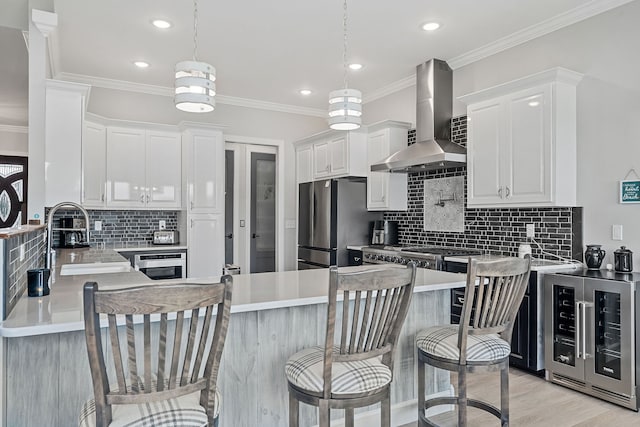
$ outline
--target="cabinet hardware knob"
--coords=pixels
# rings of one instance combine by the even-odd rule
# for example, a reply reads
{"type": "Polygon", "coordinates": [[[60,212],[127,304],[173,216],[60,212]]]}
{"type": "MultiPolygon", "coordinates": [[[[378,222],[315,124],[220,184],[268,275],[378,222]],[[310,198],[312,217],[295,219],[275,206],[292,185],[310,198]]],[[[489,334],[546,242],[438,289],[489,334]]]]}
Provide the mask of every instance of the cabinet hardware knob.
{"type": "Polygon", "coordinates": [[[146,196],[146,202],[149,203],[150,201],[150,196],[148,193],[146,196]]]}
{"type": "Polygon", "coordinates": [[[104,193],[102,194],[101,195],[101,201],[104,202],[105,201],[105,197],[104,193]]]}
{"type": "Polygon", "coordinates": [[[144,193],[143,195],[142,193],[140,196],[140,202],[143,203],[144,203],[145,197],[144,193]]]}
{"type": "Polygon", "coordinates": [[[191,200],[190,205],[191,210],[195,209],[194,208],[194,202],[192,201],[191,200]]]}
{"type": "Polygon", "coordinates": [[[506,198],[509,198],[510,196],[510,190],[508,186],[504,188],[506,188],[506,198]]]}
{"type": "Polygon", "coordinates": [[[190,224],[191,228],[195,227],[194,226],[194,221],[192,218],[190,224]]]}
{"type": "Polygon", "coordinates": [[[502,187],[499,187],[498,192],[499,197],[502,198],[503,198],[502,191],[502,187]]]}
{"type": "Polygon", "coordinates": [[[228,239],[232,239],[233,237],[233,233],[229,233],[224,236],[228,239]]]}
{"type": "Polygon", "coordinates": [[[253,233],[252,236],[252,238],[258,238],[261,236],[255,233],[253,233]]]}

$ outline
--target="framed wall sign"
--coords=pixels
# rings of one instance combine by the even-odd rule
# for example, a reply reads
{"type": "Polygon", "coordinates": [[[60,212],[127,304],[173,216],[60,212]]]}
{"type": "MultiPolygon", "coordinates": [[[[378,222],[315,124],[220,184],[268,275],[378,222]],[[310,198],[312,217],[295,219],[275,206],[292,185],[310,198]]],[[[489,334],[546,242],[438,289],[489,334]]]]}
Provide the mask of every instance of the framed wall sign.
{"type": "Polygon", "coordinates": [[[640,203],[640,180],[621,180],[620,183],[620,203],[640,203]]]}

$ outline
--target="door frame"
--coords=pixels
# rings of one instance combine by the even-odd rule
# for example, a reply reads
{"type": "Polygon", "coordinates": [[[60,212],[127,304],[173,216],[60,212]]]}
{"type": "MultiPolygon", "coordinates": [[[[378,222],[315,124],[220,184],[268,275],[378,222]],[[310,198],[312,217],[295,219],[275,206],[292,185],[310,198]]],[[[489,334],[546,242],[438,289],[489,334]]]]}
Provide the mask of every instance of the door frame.
{"type": "MultiPolygon", "coordinates": [[[[284,160],[284,140],[234,135],[224,135],[225,149],[233,149],[233,144],[239,144],[272,147],[272,149],[264,151],[273,153],[273,148],[275,148],[276,160],[276,271],[284,271],[285,251],[285,224],[284,185],[285,181],[284,160]]],[[[234,190],[239,196],[237,185],[239,185],[239,172],[236,167],[234,174],[234,190]]],[[[245,246],[245,257],[250,264],[250,247],[247,243],[245,246]]],[[[234,221],[234,236],[240,236],[238,221],[234,221]]],[[[244,181],[249,182],[250,174],[250,166],[245,171],[244,181]]],[[[239,213],[238,196],[234,201],[234,212],[239,213]]],[[[250,229],[250,217],[246,218],[245,231],[250,229]]],[[[234,260],[239,255],[237,243],[234,247],[234,260]]],[[[247,192],[245,202],[248,207],[250,200],[249,192],[247,192]]],[[[250,268],[249,263],[246,267],[250,268]]],[[[247,231],[245,236],[249,235],[247,231]]],[[[250,157],[250,153],[246,155],[250,157]]]]}

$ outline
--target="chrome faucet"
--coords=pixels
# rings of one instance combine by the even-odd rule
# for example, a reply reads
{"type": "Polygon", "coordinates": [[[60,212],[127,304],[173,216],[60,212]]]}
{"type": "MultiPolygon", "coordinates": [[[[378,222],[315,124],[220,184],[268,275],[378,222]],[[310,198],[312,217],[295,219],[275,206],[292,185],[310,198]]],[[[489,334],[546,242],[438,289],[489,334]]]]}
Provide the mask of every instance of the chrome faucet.
{"type": "Polygon", "coordinates": [[[61,202],[50,209],[47,219],[47,237],[46,260],[46,268],[51,268],[52,264],[51,255],[52,245],[53,217],[56,212],[61,209],[73,209],[80,210],[84,216],[85,222],[85,230],[87,242],[89,241],[89,233],[90,229],[89,216],[87,210],[80,205],[74,202],[61,202]]]}

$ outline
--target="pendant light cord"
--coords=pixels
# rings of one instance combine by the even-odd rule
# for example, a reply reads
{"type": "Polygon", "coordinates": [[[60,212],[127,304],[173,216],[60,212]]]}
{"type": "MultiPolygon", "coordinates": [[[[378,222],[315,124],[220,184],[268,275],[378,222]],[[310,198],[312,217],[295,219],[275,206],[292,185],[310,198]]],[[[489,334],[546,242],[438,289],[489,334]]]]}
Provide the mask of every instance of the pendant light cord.
{"type": "Polygon", "coordinates": [[[343,11],[343,58],[344,88],[346,89],[348,88],[347,81],[348,68],[347,61],[347,0],[344,0],[343,11]]]}
{"type": "Polygon", "coordinates": [[[197,0],[194,0],[194,22],[193,41],[194,45],[193,58],[194,61],[197,61],[197,11],[198,13],[197,4],[197,0]]]}

